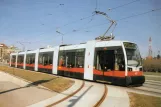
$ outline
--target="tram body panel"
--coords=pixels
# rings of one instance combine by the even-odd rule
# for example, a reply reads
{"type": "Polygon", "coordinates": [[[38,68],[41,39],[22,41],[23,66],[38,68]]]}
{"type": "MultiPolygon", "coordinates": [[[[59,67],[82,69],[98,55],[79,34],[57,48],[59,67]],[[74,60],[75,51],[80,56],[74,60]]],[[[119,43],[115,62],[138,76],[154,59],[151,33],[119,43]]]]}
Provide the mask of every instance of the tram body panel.
{"type": "Polygon", "coordinates": [[[96,42],[94,41],[89,41],[89,43],[88,41],[86,45],[85,58],[85,64],[84,71],[85,69],[84,74],[84,79],[91,80],[93,80],[93,65],[94,59],[95,45],[96,42]]]}
{"type": "Polygon", "coordinates": [[[59,50],[59,46],[55,47],[54,47],[53,60],[52,73],[54,74],[58,74],[58,58],[59,50]]]}

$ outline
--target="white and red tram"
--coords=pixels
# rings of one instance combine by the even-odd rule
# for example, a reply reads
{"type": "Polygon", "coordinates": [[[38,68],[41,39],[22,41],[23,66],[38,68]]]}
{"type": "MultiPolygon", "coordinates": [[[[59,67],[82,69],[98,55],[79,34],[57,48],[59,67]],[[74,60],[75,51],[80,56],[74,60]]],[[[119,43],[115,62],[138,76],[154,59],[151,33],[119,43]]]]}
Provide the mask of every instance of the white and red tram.
{"type": "Polygon", "coordinates": [[[10,58],[10,66],[24,69],[31,70],[48,73],[52,74],[77,78],[94,81],[104,81],[109,82],[113,84],[121,85],[142,84],[144,83],[145,79],[143,75],[143,71],[142,62],[139,50],[137,45],[134,43],[126,41],[118,41],[114,40],[108,41],[100,41],[92,40],[94,41],[89,41],[85,43],[76,45],[64,45],[56,46],[52,48],[44,49],[39,49],[32,51],[28,51],[15,53],[11,53],[10,58]]]}

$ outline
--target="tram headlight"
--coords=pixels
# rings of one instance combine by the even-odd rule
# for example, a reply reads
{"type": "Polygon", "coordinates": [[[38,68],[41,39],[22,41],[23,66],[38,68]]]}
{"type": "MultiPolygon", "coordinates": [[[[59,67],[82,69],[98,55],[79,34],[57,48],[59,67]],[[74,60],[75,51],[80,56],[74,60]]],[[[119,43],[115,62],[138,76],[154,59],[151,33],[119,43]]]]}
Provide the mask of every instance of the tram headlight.
{"type": "Polygon", "coordinates": [[[139,71],[143,71],[143,68],[139,68],[139,71]]]}
{"type": "Polygon", "coordinates": [[[128,67],[128,71],[132,71],[132,68],[128,67]]]}

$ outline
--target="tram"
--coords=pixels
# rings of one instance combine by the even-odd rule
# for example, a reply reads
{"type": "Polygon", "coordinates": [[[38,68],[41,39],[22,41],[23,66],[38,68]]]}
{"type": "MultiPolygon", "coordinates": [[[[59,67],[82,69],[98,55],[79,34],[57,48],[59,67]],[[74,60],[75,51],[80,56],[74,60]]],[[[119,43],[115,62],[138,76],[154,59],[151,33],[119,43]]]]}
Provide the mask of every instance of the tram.
{"type": "Polygon", "coordinates": [[[143,74],[143,69],[142,62],[139,50],[137,44],[130,42],[126,41],[122,41],[112,40],[108,41],[96,40],[91,40],[93,41],[88,41],[88,42],[75,45],[63,45],[52,47],[54,48],[39,49],[31,51],[20,52],[16,53],[11,53],[10,56],[10,66],[23,69],[36,71],[48,73],[58,75],[87,80],[94,81],[107,82],[113,84],[126,86],[134,84],[142,84],[145,82],[145,78],[143,74]]]}

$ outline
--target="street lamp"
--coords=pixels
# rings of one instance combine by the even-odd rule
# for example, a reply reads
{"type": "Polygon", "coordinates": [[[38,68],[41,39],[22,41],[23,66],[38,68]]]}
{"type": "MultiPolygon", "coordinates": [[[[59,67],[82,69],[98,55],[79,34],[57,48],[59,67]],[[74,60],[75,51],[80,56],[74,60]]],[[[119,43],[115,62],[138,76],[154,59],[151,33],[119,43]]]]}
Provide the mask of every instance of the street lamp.
{"type": "Polygon", "coordinates": [[[23,42],[17,41],[18,44],[19,42],[20,46],[21,44],[23,48],[22,51],[25,51],[25,47],[24,43],[28,43],[31,44],[31,42],[23,42]]]}
{"type": "Polygon", "coordinates": [[[62,46],[63,44],[63,36],[65,35],[58,31],[55,32],[59,34],[62,36],[62,46]]]}
{"type": "Polygon", "coordinates": [[[25,45],[22,43],[18,41],[17,44],[18,42],[21,46],[22,44],[23,49],[22,47],[22,51],[26,50],[25,49],[25,45]]]}

